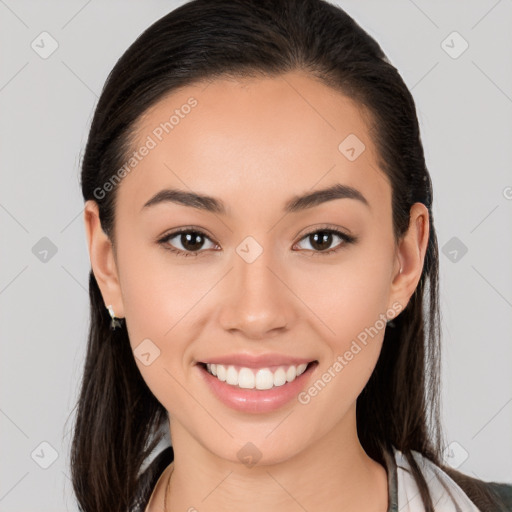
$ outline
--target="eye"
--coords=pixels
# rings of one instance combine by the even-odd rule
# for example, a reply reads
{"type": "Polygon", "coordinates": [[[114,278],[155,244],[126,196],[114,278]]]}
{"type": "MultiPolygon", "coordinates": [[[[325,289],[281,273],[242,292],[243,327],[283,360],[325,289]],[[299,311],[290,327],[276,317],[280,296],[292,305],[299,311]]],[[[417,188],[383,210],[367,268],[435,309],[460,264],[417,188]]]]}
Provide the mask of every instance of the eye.
{"type": "Polygon", "coordinates": [[[353,243],[357,240],[355,237],[346,234],[336,229],[332,229],[322,228],[323,229],[318,229],[307,234],[300,241],[308,241],[312,247],[313,252],[312,255],[326,255],[335,253],[347,244],[353,243]],[[336,237],[343,241],[330,250],[326,250],[333,242],[336,237]]]}
{"type": "Polygon", "coordinates": [[[161,244],[167,249],[175,253],[180,256],[197,256],[201,253],[199,251],[204,248],[205,240],[211,240],[206,234],[198,230],[187,228],[182,228],[182,229],[166,235],[157,242],[161,244]],[[174,239],[177,239],[175,243],[178,243],[182,248],[176,248],[169,242],[174,239]]]}
{"type": "MultiPolygon", "coordinates": [[[[214,247],[217,245],[211,241],[210,237],[203,232],[197,229],[185,228],[181,229],[168,234],[157,241],[167,249],[179,256],[197,256],[202,255],[206,239],[210,241],[214,247]],[[180,244],[182,248],[174,246],[170,241],[176,239],[174,244],[180,244]]],[[[353,243],[357,241],[356,237],[348,235],[337,229],[327,228],[321,228],[306,234],[296,245],[305,240],[309,242],[312,248],[312,255],[325,255],[335,253],[347,244],[353,243]],[[333,242],[336,238],[341,239],[340,243],[332,249],[326,250],[333,242]]]]}

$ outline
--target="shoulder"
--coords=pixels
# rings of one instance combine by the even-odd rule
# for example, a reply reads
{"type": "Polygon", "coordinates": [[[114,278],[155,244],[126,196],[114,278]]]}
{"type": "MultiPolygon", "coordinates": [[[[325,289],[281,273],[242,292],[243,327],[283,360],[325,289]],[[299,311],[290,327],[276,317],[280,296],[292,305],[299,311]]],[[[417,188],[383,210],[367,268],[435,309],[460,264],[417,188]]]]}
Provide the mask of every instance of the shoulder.
{"type": "Polygon", "coordinates": [[[491,492],[498,496],[501,501],[506,508],[505,509],[507,512],[512,511],[512,484],[503,483],[497,482],[483,482],[488,488],[491,492]]]}
{"type": "MultiPolygon", "coordinates": [[[[470,504],[474,507],[483,512],[512,512],[512,484],[501,482],[490,482],[475,478],[468,475],[446,465],[438,465],[433,462],[418,452],[411,451],[421,470],[424,475],[436,476],[434,480],[440,482],[444,488],[448,490],[452,500],[456,502],[470,504]]],[[[394,452],[397,457],[397,461],[404,462],[403,454],[399,452],[394,452]]]]}
{"type": "Polygon", "coordinates": [[[169,446],[162,451],[156,456],[145,470],[139,476],[137,484],[137,489],[133,504],[130,508],[130,512],[144,512],[146,508],[154,488],[159,478],[166,468],[174,459],[174,454],[172,446],[169,446]]]}
{"type": "Polygon", "coordinates": [[[472,477],[443,464],[438,464],[418,451],[411,450],[408,455],[392,446],[391,458],[393,468],[396,472],[390,481],[394,488],[389,495],[396,501],[392,503],[391,511],[397,510],[410,511],[417,509],[423,510],[422,501],[417,478],[421,478],[426,486],[432,500],[440,510],[446,511],[483,512],[512,512],[512,484],[500,482],[488,482],[472,477]],[[414,471],[411,464],[415,465],[414,471]]]}
{"type": "Polygon", "coordinates": [[[492,512],[512,512],[512,484],[501,482],[491,482],[471,477],[462,473],[457,471],[453,471],[450,476],[465,490],[467,494],[482,510],[492,512]],[[488,506],[488,497],[492,498],[493,504],[488,506]]]}

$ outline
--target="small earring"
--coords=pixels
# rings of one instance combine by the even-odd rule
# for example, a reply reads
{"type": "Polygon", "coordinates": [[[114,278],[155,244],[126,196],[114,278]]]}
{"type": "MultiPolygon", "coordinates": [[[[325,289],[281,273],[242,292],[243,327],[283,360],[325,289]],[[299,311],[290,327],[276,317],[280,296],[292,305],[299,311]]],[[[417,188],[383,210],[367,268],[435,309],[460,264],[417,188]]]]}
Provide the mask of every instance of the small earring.
{"type": "Polygon", "coordinates": [[[108,305],[107,308],[111,317],[111,321],[110,326],[111,330],[115,330],[117,327],[121,327],[121,322],[115,316],[112,305],[108,305]]]}
{"type": "Polygon", "coordinates": [[[402,271],[402,267],[401,266],[399,272],[401,275],[402,271]]]}
{"type": "Polygon", "coordinates": [[[386,326],[392,328],[396,327],[396,325],[394,321],[396,317],[397,316],[394,316],[392,317],[386,321],[386,326]]]}

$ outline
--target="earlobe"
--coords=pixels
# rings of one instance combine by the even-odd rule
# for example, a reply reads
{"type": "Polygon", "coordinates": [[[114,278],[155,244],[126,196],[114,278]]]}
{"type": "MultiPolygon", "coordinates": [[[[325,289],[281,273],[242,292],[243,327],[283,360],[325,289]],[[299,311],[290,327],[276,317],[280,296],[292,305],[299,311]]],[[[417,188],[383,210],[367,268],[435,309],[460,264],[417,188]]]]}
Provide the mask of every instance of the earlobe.
{"type": "Polygon", "coordinates": [[[397,255],[395,266],[398,270],[395,270],[391,286],[391,304],[399,302],[404,310],[417,286],[422,274],[425,256],[428,244],[429,234],[429,214],[427,208],[421,203],[415,203],[410,210],[410,220],[408,229],[400,241],[397,248],[397,255]]]}
{"type": "Polygon", "coordinates": [[[122,296],[112,242],[102,228],[100,221],[98,206],[95,201],[91,200],[85,202],[84,215],[84,220],[91,267],[103,297],[106,306],[111,304],[116,317],[120,318],[124,317],[124,309],[122,301],[122,296]]]}

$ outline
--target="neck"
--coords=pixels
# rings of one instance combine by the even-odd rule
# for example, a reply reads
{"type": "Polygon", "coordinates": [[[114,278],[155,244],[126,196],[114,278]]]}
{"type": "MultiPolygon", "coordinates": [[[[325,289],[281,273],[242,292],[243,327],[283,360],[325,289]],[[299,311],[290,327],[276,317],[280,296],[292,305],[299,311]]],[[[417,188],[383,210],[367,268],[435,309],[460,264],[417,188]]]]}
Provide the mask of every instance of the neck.
{"type": "Polygon", "coordinates": [[[300,509],[311,510],[354,512],[363,510],[371,512],[386,512],[388,508],[388,482],[385,468],[368,457],[359,442],[355,426],[355,407],[349,418],[314,443],[283,461],[265,464],[259,463],[249,468],[240,462],[220,458],[200,444],[179,423],[171,423],[174,457],[173,471],[167,491],[167,512],[178,510],[221,510],[234,509],[241,512],[255,512],[263,510],[278,510],[282,512],[295,512],[300,509]]]}

